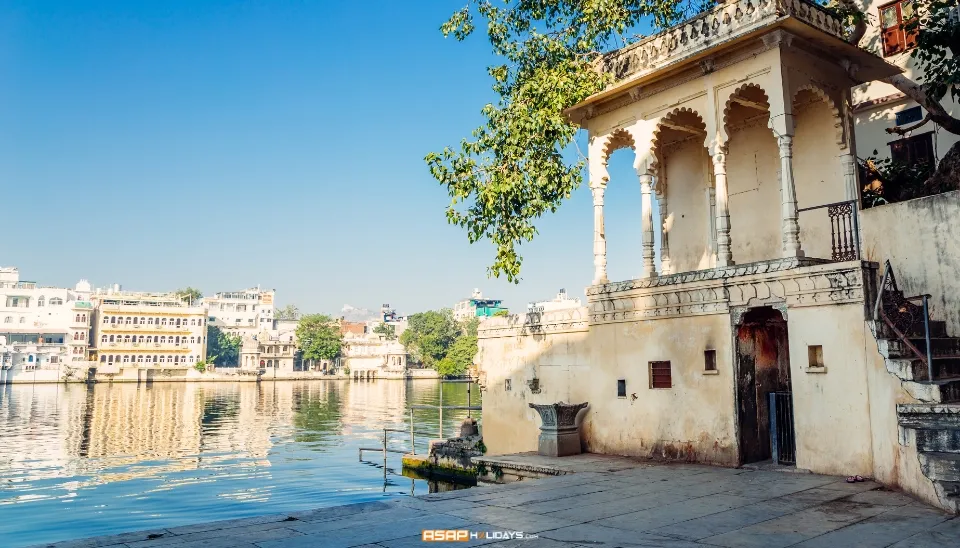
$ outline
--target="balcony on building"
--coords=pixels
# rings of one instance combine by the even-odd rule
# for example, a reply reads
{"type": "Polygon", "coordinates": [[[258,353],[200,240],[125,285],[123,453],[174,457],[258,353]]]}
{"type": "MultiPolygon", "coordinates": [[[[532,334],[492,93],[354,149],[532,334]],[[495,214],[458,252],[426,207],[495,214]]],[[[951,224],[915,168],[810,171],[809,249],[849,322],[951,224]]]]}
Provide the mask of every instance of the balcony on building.
{"type": "MultiPolygon", "coordinates": [[[[594,279],[587,293],[593,320],[620,321],[657,316],[718,312],[734,301],[725,296],[732,279],[755,278],[756,282],[807,276],[777,298],[795,304],[801,300],[831,298],[821,278],[837,274],[861,287],[873,264],[863,263],[858,234],[859,201],[850,87],[895,74],[902,70],[843,40],[844,25],[834,13],[804,0],[730,0],[670,29],[602,57],[596,67],[613,75],[614,84],[565,111],[568,118],[589,132],[589,179],[594,205],[594,279]],[[640,184],[641,202],[636,205],[642,227],[642,273],[639,279],[611,282],[607,276],[604,194],[608,185],[640,184]],[[622,148],[632,157],[636,180],[611,180],[607,167],[610,156],[622,148]],[[672,293],[681,285],[690,288],[679,297],[672,293]],[[632,305],[617,301],[629,295],[632,305]]],[[[747,284],[741,300],[759,302],[772,297],[747,284]]]]}

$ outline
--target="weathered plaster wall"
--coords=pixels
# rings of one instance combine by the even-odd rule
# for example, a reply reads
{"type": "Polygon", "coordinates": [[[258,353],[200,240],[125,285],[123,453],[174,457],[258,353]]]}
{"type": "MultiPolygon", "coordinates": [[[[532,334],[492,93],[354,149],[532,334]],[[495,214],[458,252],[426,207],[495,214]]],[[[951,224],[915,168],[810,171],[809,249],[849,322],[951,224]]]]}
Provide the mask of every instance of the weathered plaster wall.
{"type": "Polygon", "coordinates": [[[864,306],[855,304],[789,309],[788,328],[790,347],[791,379],[794,401],[794,419],[797,443],[797,467],[836,475],[872,475],[873,469],[869,390],[867,380],[867,356],[862,343],[865,333],[864,306]],[[821,370],[808,368],[808,345],[822,345],[825,369],[821,370]]]}
{"type": "Polygon", "coordinates": [[[731,335],[728,314],[605,324],[592,327],[590,333],[596,367],[592,372],[593,381],[582,388],[591,404],[583,426],[587,447],[593,452],[660,458],[691,460],[727,465],[737,465],[733,393],[731,335]],[[649,366],[650,361],[671,361],[673,387],[665,389],[651,389],[649,366]],[[707,348],[716,350],[718,374],[704,374],[704,352],[707,348]],[[617,398],[617,379],[626,379],[627,398],[617,398]]]}
{"type": "Polygon", "coordinates": [[[924,198],[874,207],[861,212],[862,248],[867,259],[881,263],[890,260],[900,288],[909,296],[927,293],[932,294],[931,313],[933,319],[946,320],[948,332],[954,336],[960,336],[960,308],[956,305],[960,292],[960,196],[960,190],[924,198]]]}
{"type": "Polygon", "coordinates": [[[706,193],[708,185],[708,170],[709,159],[701,139],[694,138],[669,149],[665,155],[668,214],[666,221],[669,245],[671,268],[675,273],[709,268],[711,258],[708,239],[710,209],[706,193]]]}
{"type": "MultiPolygon", "coordinates": [[[[812,207],[842,201],[846,196],[841,169],[837,139],[836,119],[825,101],[819,99],[816,103],[803,105],[795,111],[796,131],[794,142],[794,170],[798,208],[812,207]]],[[[819,209],[800,213],[801,245],[807,257],[831,258],[831,228],[827,210],[819,209]]],[[[807,101],[819,98],[808,92],[801,92],[798,101],[807,101]]]]}
{"type": "Polygon", "coordinates": [[[577,372],[589,368],[591,349],[586,330],[543,335],[507,336],[492,338],[480,338],[477,360],[480,365],[483,394],[483,432],[489,455],[494,455],[537,450],[540,421],[539,415],[527,403],[572,402],[578,395],[571,394],[570,387],[580,381],[581,385],[589,384],[588,375],[581,379],[577,372]],[[527,383],[536,378],[540,381],[539,394],[533,394],[527,383]]]}
{"type": "Polygon", "coordinates": [[[731,230],[731,246],[734,260],[738,265],[781,256],[781,222],[779,170],[779,153],[777,143],[764,121],[733,132],[728,146],[729,152],[727,163],[729,206],[731,230]]]}
{"type": "Polygon", "coordinates": [[[684,459],[735,466],[737,459],[734,414],[729,315],[713,315],[601,325],[582,332],[480,339],[480,366],[484,376],[484,438],[491,455],[536,450],[540,418],[527,404],[563,401],[574,403],[587,401],[591,405],[582,415],[582,439],[590,452],[659,458],[684,459]],[[671,360],[673,387],[668,389],[650,389],[649,361],[671,360]],[[704,374],[704,349],[717,350],[718,374],[704,374]],[[626,380],[627,398],[617,398],[618,379],[626,380]],[[537,377],[541,392],[533,394],[527,383],[537,377]],[[504,388],[509,378],[511,390],[504,388]]]}

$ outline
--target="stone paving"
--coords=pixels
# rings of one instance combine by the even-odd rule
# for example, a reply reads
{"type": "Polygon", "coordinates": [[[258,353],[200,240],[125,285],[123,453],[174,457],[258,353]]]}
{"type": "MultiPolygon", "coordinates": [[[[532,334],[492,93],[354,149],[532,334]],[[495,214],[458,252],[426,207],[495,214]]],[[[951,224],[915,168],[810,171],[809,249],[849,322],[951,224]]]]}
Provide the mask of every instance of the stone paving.
{"type": "Polygon", "coordinates": [[[122,547],[127,548],[271,548],[336,547],[395,548],[424,545],[420,533],[425,529],[466,529],[476,531],[520,531],[538,538],[460,542],[452,546],[489,544],[491,548],[628,547],[853,547],[960,547],[960,519],[869,481],[848,485],[842,478],[809,474],[729,469],[687,464],[656,464],[594,454],[561,459],[568,475],[428,495],[292,513],[109,536],[48,545],[60,548],[122,547]]]}

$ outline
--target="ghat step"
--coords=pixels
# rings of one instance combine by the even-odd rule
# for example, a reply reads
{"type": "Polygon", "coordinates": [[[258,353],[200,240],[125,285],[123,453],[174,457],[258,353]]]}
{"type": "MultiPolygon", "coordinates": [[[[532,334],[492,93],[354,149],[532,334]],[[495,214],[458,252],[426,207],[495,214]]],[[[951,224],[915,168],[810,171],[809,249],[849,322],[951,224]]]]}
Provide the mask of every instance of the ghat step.
{"type": "MultiPolygon", "coordinates": [[[[886,357],[893,359],[915,359],[916,355],[913,352],[905,343],[894,337],[895,338],[882,338],[878,340],[880,352],[886,357]]],[[[931,351],[934,357],[956,356],[960,356],[960,338],[956,337],[931,337],[931,351]]],[[[909,338],[910,342],[922,353],[926,354],[926,343],[925,338],[909,338]]]]}
{"type": "MultiPolygon", "coordinates": [[[[888,371],[900,379],[906,381],[922,382],[928,380],[928,370],[924,361],[919,359],[907,359],[890,358],[886,359],[888,371]]],[[[933,363],[933,371],[934,379],[945,379],[949,378],[960,377],[960,358],[934,358],[933,363]]]]}
{"type": "Polygon", "coordinates": [[[917,429],[915,435],[916,445],[919,452],[960,453],[960,430],[952,429],[917,429]]]}
{"type": "MultiPolygon", "coordinates": [[[[946,327],[946,321],[932,320],[929,323],[931,337],[936,338],[949,338],[946,327]]],[[[894,339],[898,338],[895,332],[887,325],[883,321],[879,322],[880,335],[885,338],[894,339]]],[[[916,328],[910,330],[905,334],[910,338],[917,338],[922,339],[926,336],[921,322],[916,328]]]]}
{"type": "Polygon", "coordinates": [[[925,476],[934,481],[960,483],[960,453],[940,452],[920,452],[919,456],[921,468],[925,476]]]}

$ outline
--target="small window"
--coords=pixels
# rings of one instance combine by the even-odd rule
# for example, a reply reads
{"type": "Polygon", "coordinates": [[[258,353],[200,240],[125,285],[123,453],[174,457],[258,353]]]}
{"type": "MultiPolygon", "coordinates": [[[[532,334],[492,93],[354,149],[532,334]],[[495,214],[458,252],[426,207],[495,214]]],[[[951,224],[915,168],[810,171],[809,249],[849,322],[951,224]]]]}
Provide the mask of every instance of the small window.
{"type": "Polygon", "coordinates": [[[508,392],[512,390],[512,384],[511,379],[505,379],[505,385],[504,383],[505,391],[509,391],[508,392]]]}
{"type": "Polygon", "coordinates": [[[672,382],[671,363],[668,361],[654,361],[649,362],[650,376],[650,388],[655,389],[672,388],[672,382]]]}
{"type": "Polygon", "coordinates": [[[717,371],[716,360],[716,350],[710,349],[704,351],[704,371],[717,371]]]}
{"type": "Polygon", "coordinates": [[[617,398],[626,398],[626,379],[619,379],[617,382],[617,398]]]}
{"type": "Polygon", "coordinates": [[[824,366],[822,345],[808,345],[808,365],[812,368],[823,368],[824,366]]]}
{"type": "Polygon", "coordinates": [[[895,162],[903,164],[910,164],[925,163],[931,168],[935,167],[935,158],[933,142],[933,132],[925,133],[904,138],[888,143],[891,151],[891,159],[895,162]]]}

